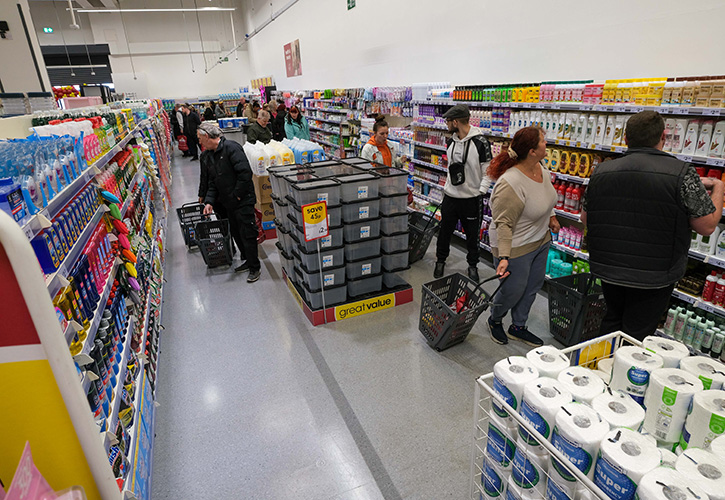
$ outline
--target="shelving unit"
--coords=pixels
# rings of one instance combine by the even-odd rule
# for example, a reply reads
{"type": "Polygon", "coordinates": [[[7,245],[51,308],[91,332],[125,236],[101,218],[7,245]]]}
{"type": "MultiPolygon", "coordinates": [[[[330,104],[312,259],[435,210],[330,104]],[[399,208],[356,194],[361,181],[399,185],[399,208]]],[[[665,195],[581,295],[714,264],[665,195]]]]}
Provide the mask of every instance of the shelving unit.
{"type": "Polygon", "coordinates": [[[443,172],[447,172],[449,170],[445,167],[444,167],[420,160],[412,158],[411,157],[410,161],[415,164],[430,168],[443,172]]]}
{"type": "MultiPolygon", "coordinates": [[[[342,114],[347,115],[348,110],[325,107],[307,106],[302,106],[303,109],[316,112],[314,117],[310,112],[306,117],[309,122],[315,121],[332,124],[337,126],[337,130],[330,130],[313,125],[309,126],[310,130],[331,136],[336,136],[340,138],[340,144],[336,144],[332,142],[321,139],[312,139],[316,142],[332,147],[339,154],[329,153],[328,155],[334,158],[345,158],[345,152],[353,150],[353,148],[345,145],[344,138],[350,135],[345,133],[343,128],[347,126],[346,116],[339,120],[329,119],[328,114],[331,118],[342,114]],[[318,117],[316,113],[324,113],[325,118],[318,117]]],[[[331,103],[336,101],[329,100],[309,99],[306,102],[312,102],[331,103]]]]}

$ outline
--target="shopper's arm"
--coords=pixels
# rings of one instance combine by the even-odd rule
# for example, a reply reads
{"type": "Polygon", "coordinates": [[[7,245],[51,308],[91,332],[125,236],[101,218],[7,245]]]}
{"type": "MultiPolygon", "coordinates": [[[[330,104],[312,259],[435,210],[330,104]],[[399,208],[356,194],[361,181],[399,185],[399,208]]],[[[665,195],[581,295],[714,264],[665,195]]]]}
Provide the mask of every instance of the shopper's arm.
{"type": "Polygon", "coordinates": [[[205,159],[207,155],[203,152],[200,159],[200,180],[198,194],[200,204],[204,199],[208,190],[208,171],[205,159]]]}
{"type": "Polygon", "coordinates": [[[256,143],[258,139],[258,135],[256,129],[256,127],[252,126],[251,125],[248,129],[247,134],[247,142],[254,144],[256,143]]]}
{"type": "Polygon", "coordinates": [[[286,138],[291,139],[295,137],[294,130],[294,129],[291,123],[288,123],[285,119],[284,127],[286,138]]]}
{"type": "Polygon", "coordinates": [[[360,156],[360,157],[369,161],[373,161],[374,153],[374,149],[375,149],[372,145],[368,144],[365,144],[362,149],[360,156]]]}
{"type": "Polygon", "coordinates": [[[712,213],[704,216],[690,219],[690,225],[695,232],[702,235],[709,235],[713,233],[722,217],[723,205],[723,200],[725,193],[725,188],[722,181],[719,179],[706,177],[701,180],[704,187],[709,193],[711,199],[715,209],[712,213]]]}
{"type": "MultiPolygon", "coordinates": [[[[205,195],[204,202],[209,206],[213,205],[217,199],[218,191],[216,186],[215,179],[211,179],[211,180],[207,185],[207,190],[205,195]]],[[[206,214],[206,209],[205,212],[206,214]]]]}
{"type": "Polygon", "coordinates": [[[504,180],[499,179],[497,183],[496,189],[492,195],[491,200],[492,219],[495,225],[498,241],[498,255],[509,257],[511,256],[513,233],[514,228],[524,209],[524,203],[519,197],[511,186],[504,180]]]}

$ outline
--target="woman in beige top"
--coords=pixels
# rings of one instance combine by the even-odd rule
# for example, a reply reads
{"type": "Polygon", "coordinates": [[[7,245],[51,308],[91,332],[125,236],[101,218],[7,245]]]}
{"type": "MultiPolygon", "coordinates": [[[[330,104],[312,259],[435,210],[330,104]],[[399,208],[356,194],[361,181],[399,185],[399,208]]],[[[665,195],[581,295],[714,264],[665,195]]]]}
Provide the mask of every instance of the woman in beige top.
{"type": "Polygon", "coordinates": [[[488,324],[493,341],[500,344],[508,344],[508,337],[536,347],[543,344],[542,340],[527,330],[526,325],[531,306],[544,281],[546,264],[551,236],[549,231],[558,232],[560,227],[553,210],[556,203],[557,195],[548,172],[539,162],[546,156],[546,143],[544,131],[538,127],[526,127],[516,132],[508,149],[492,160],[487,173],[496,183],[491,197],[492,223],[490,230],[491,245],[498,276],[508,276],[494,299],[488,324]],[[501,320],[511,310],[512,323],[506,334],[501,320]]]}

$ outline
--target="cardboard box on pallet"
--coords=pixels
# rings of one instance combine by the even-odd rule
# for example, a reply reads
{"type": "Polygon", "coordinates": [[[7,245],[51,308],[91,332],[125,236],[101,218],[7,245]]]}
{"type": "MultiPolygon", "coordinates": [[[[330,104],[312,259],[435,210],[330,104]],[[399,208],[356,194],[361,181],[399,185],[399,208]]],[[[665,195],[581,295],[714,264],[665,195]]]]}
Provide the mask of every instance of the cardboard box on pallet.
{"type": "Polygon", "coordinates": [[[255,208],[262,213],[262,221],[265,222],[275,220],[274,203],[272,202],[268,202],[261,203],[259,202],[255,204],[255,208]]]}
{"type": "Polygon", "coordinates": [[[272,202],[271,193],[272,195],[272,188],[269,177],[268,175],[254,175],[253,180],[257,201],[257,202],[262,204],[272,202]]]}

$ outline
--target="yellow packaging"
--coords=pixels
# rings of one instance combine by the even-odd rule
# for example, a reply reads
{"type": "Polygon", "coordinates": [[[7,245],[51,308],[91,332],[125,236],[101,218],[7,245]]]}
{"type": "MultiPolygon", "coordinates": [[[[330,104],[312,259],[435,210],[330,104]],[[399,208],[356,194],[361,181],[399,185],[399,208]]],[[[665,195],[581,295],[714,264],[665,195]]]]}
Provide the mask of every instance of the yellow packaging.
{"type": "Polygon", "coordinates": [[[549,169],[553,172],[557,172],[560,164],[561,160],[560,150],[556,149],[552,149],[554,150],[551,150],[551,156],[549,164],[550,165],[549,169]]]}
{"type": "Polygon", "coordinates": [[[644,104],[646,106],[660,106],[661,102],[661,96],[659,96],[655,94],[651,94],[646,96],[644,104]]]}
{"type": "Polygon", "coordinates": [[[590,177],[591,162],[591,158],[590,154],[586,153],[582,153],[580,156],[579,165],[577,174],[579,177],[586,178],[590,177]]]}
{"type": "Polygon", "coordinates": [[[664,85],[666,82],[666,80],[658,80],[656,81],[650,81],[648,85],[647,94],[656,96],[661,97],[663,93],[664,89],[664,85]]]}
{"type": "Polygon", "coordinates": [[[725,97],[725,80],[717,80],[711,82],[712,86],[711,97],[725,97]]]}
{"type": "Polygon", "coordinates": [[[568,169],[570,158],[570,153],[566,150],[561,150],[560,154],[559,169],[558,171],[564,174],[568,173],[568,169]]]}
{"type": "Polygon", "coordinates": [[[708,107],[710,104],[710,97],[700,97],[698,96],[695,102],[695,106],[698,107],[708,107]]]}
{"type": "Polygon", "coordinates": [[[579,166],[579,160],[580,154],[577,152],[571,152],[570,157],[569,164],[567,174],[576,176],[579,166]]]}
{"type": "Polygon", "coordinates": [[[672,89],[672,92],[670,98],[670,104],[674,106],[680,106],[682,101],[682,94],[684,87],[682,82],[677,83],[672,89]]]}
{"type": "Polygon", "coordinates": [[[695,99],[695,95],[697,90],[698,85],[697,82],[692,82],[688,81],[683,88],[681,100],[681,106],[692,106],[695,99]]]}
{"type": "Polygon", "coordinates": [[[643,94],[642,94],[635,96],[634,102],[636,105],[640,105],[644,106],[646,101],[646,98],[647,96],[643,94]]]}
{"type": "Polygon", "coordinates": [[[546,155],[544,159],[542,161],[543,166],[548,170],[550,170],[551,150],[548,148],[546,148],[546,155]]]}

